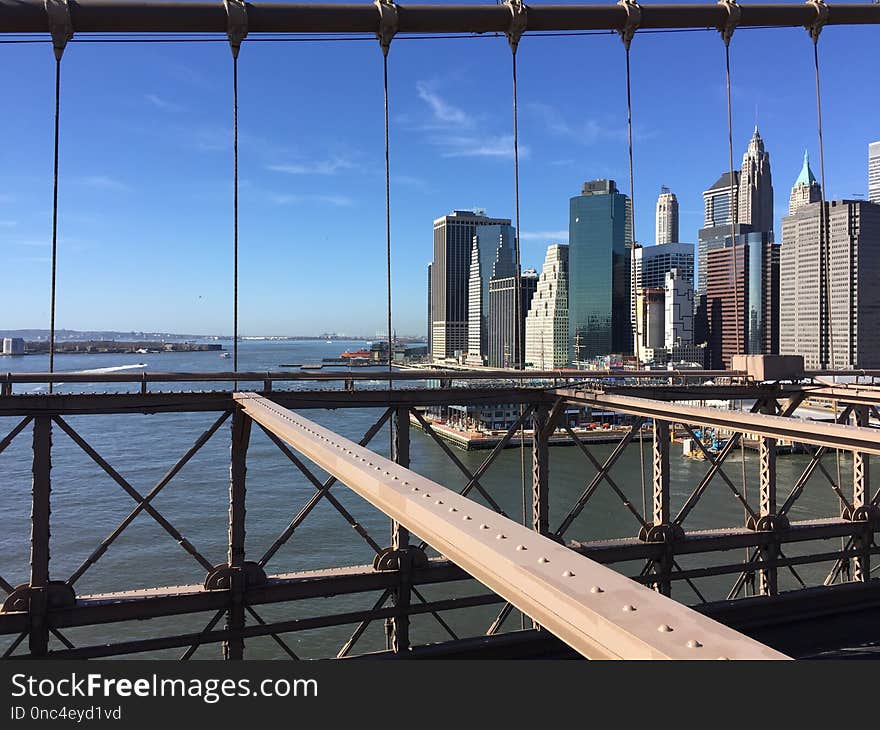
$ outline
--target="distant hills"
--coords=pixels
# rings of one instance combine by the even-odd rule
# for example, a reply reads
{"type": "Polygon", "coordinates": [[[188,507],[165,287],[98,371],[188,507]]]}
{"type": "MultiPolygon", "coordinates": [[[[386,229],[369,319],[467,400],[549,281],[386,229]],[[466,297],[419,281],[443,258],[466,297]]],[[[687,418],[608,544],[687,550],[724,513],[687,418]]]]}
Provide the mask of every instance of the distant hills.
{"type": "MultiPolygon", "coordinates": [[[[204,340],[227,341],[232,340],[231,336],[225,335],[187,334],[160,332],[128,331],[84,331],[65,329],[60,329],[55,332],[56,342],[97,340],[104,341],[159,341],[166,342],[204,340]]],[[[277,341],[294,340],[325,340],[344,341],[355,340],[359,341],[382,340],[385,336],[377,335],[365,337],[333,333],[323,333],[318,335],[269,336],[240,335],[240,339],[249,340],[273,340],[277,341]]],[[[31,341],[49,340],[49,329],[29,329],[7,330],[0,329],[0,337],[16,337],[31,341]]],[[[399,342],[425,342],[424,337],[406,335],[398,336],[394,338],[399,342]]]]}

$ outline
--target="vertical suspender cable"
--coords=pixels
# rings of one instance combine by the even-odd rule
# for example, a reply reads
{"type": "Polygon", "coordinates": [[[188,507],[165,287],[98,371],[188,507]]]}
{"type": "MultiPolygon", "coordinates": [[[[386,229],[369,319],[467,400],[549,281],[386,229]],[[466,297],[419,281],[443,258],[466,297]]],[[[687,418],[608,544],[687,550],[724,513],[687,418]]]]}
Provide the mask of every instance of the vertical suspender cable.
{"type": "Polygon", "coordinates": [[[238,169],[238,86],[237,53],[233,58],[233,140],[234,174],[234,227],[233,256],[234,260],[233,309],[234,320],[233,367],[234,371],[238,373],[238,344],[239,340],[238,327],[238,297],[239,275],[239,192],[238,169]]]}
{"type": "MultiPolygon", "coordinates": [[[[50,374],[54,372],[55,329],[56,300],[57,243],[58,205],[59,170],[59,141],[61,56],[57,53],[55,71],[55,100],[54,123],[54,159],[52,229],[50,317],[49,358],[49,370],[50,374]]],[[[53,393],[53,384],[50,380],[48,389],[49,393],[53,393]]]]}
{"type": "Polygon", "coordinates": [[[233,368],[236,373],[239,369],[238,356],[239,331],[238,326],[239,243],[239,191],[238,168],[239,157],[238,148],[238,73],[237,62],[241,44],[248,32],[248,22],[246,6],[243,0],[223,0],[227,15],[227,34],[233,59],[233,210],[233,328],[233,368]]]}
{"type": "Polygon", "coordinates": [[[729,165],[729,212],[731,223],[733,281],[736,333],[736,348],[742,347],[742,329],[744,313],[740,311],[740,301],[738,283],[739,269],[736,227],[738,216],[738,197],[734,193],[734,174],[732,136],[731,80],[730,68],[729,39],[726,39],[725,46],[726,89],[729,165]]]}
{"type": "Polygon", "coordinates": [[[818,46],[818,39],[828,11],[824,3],[820,1],[810,3],[816,6],[820,18],[809,28],[813,43],[813,50],[817,113],[817,125],[820,167],[820,249],[823,255],[823,263],[825,271],[824,294],[826,300],[824,314],[828,340],[826,356],[820,366],[835,369],[835,353],[831,312],[831,286],[830,231],[829,212],[826,199],[824,153],[818,46]]]}
{"type": "Polygon", "coordinates": [[[391,261],[391,221],[390,198],[390,156],[389,133],[389,105],[388,82],[388,60],[387,49],[383,53],[384,122],[385,184],[386,253],[387,305],[388,370],[388,386],[390,391],[393,387],[392,373],[393,351],[392,326],[392,284],[391,261]]]}
{"type": "Polygon", "coordinates": [[[522,311],[520,240],[520,208],[519,185],[518,119],[517,60],[516,48],[515,44],[512,48],[512,96],[513,130],[514,174],[515,198],[515,220],[514,249],[516,286],[514,299],[515,305],[515,324],[514,339],[515,361],[517,369],[522,370],[524,366],[524,337],[522,311]]]}

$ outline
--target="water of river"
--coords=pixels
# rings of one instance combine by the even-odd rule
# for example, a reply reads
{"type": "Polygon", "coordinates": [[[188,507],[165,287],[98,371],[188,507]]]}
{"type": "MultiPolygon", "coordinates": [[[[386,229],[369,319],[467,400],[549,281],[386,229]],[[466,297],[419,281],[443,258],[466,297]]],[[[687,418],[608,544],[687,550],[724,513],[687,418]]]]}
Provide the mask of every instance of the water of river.
{"type": "MultiPolygon", "coordinates": [[[[59,429],[53,429],[51,576],[65,580],[132,509],[134,502],[59,429]]],[[[136,489],[145,495],[218,415],[214,414],[75,416],[66,420],[136,489]]],[[[222,563],[226,554],[229,463],[229,424],[222,428],[152,502],[211,562],[222,563]]],[[[202,583],[205,571],[150,517],[142,512],[76,585],[78,595],[143,587],[202,583]]],[[[254,429],[248,457],[247,558],[259,558],[315,490],[259,429],[254,429]]],[[[266,572],[273,573],[370,563],[374,553],[324,499],[268,564],[266,572]]],[[[28,571],[32,443],[27,429],[0,457],[3,508],[0,512],[0,575],[14,585],[26,582],[28,571]]],[[[146,364],[148,371],[227,371],[232,363],[213,352],[121,355],[57,355],[56,372],[146,364]]],[[[364,342],[243,341],[239,349],[240,370],[276,370],[284,363],[318,362],[364,342]]],[[[565,537],[580,540],[635,536],[638,525],[607,485],[602,485],[565,537]]],[[[595,472],[577,448],[553,447],[550,454],[551,524],[557,526],[595,472]]],[[[527,446],[506,450],[481,481],[510,516],[522,514],[522,484],[529,488],[531,453],[527,446]]],[[[83,645],[201,629],[212,616],[197,615],[66,631],[73,643],[83,645]]],[[[686,522],[687,529],[743,525],[743,510],[720,478],[715,480],[686,522]]],[[[372,606],[378,597],[372,594],[319,599],[257,609],[266,621],[338,613],[372,606]]],[[[423,433],[412,430],[411,468],[451,488],[463,486],[463,475],[423,433]]],[[[639,444],[630,445],[611,474],[635,505],[642,506],[642,465],[650,485],[650,445],[646,440],[641,457],[639,444]]],[[[287,635],[286,640],[301,658],[334,655],[354,627],[336,627],[287,635]]],[[[353,440],[358,440],[382,412],[370,409],[342,409],[334,411],[307,411],[305,415],[353,440]]],[[[838,516],[839,504],[823,476],[816,474],[792,510],[791,519],[838,516]]],[[[682,457],[678,445],[671,453],[672,504],[680,506],[705,472],[708,464],[682,457]]],[[[380,544],[388,543],[389,520],[340,484],[333,491],[380,544]]],[[[447,620],[460,635],[483,634],[499,607],[484,607],[450,612],[447,620]]],[[[749,499],[756,504],[757,454],[733,455],[724,469],[736,484],[745,476],[749,499]]],[[[780,495],[785,495],[805,467],[807,456],[779,456],[778,477],[780,495]]],[[[413,617],[413,643],[442,640],[447,634],[429,615],[413,617]]],[[[13,372],[47,371],[48,357],[3,358],[0,369],[13,372]]],[[[250,658],[283,658],[284,652],[269,638],[248,640],[246,654],[250,658]]],[[[423,588],[426,598],[482,592],[477,583],[467,582],[423,588]]],[[[735,576],[724,579],[703,579],[696,584],[707,599],[724,597],[735,576]]],[[[359,642],[358,652],[384,648],[383,627],[374,623],[359,642]]],[[[742,551],[679,561],[683,568],[743,559],[742,551]]],[[[798,574],[808,583],[821,582],[829,565],[798,567],[798,574]]],[[[59,392],[89,392],[126,389],[114,386],[60,386],[59,392]]],[[[688,586],[676,582],[673,596],[691,604],[699,600],[688,586]]],[[[474,471],[488,452],[458,453],[465,465],[474,471]]],[[[376,436],[370,447],[387,456],[389,439],[387,427],[376,436]]],[[[796,587],[794,575],[780,570],[780,588],[796,587]]],[[[839,462],[843,484],[849,483],[850,461],[844,456],[839,462]]],[[[218,647],[201,647],[194,657],[215,658],[218,647]]],[[[18,419],[0,418],[0,437],[10,430],[18,419]]],[[[603,461],[614,446],[593,446],[596,457],[603,461]]],[[[39,386],[18,386],[15,392],[40,391],[39,386]]],[[[180,649],[149,655],[172,658],[180,649]]],[[[623,572],[638,572],[640,566],[618,566],[623,572]]],[[[827,463],[833,474],[837,466],[832,455],[827,463]]],[[[786,554],[808,550],[793,545],[786,554]]],[[[514,616],[507,625],[514,629],[520,621],[514,616]]],[[[9,643],[0,639],[0,653],[9,643]]]]}

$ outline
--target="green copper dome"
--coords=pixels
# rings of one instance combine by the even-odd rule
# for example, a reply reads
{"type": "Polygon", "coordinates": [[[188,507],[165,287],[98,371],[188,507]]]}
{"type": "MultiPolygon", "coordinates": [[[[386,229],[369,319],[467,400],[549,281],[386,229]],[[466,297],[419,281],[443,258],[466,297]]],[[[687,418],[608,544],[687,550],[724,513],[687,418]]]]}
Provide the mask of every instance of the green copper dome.
{"type": "Polygon", "coordinates": [[[809,165],[808,153],[805,149],[803,164],[801,171],[795,183],[795,186],[810,186],[816,184],[816,179],[809,165]]]}

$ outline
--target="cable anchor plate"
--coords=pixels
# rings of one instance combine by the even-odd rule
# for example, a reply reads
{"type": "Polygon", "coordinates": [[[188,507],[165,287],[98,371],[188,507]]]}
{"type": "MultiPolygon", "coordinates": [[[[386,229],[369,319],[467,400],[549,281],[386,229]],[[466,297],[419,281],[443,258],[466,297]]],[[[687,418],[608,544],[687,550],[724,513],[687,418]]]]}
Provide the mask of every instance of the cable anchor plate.
{"type": "Polygon", "coordinates": [[[718,0],[718,4],[726,9],[727,13],[726,21],[717,28],[725,45],[728,46],[735,30],[739,25],[741,18],[741,8],[735,0],[718,0]]]}
{"type": "Polygon", "coordinates": [[[510,25],[506,33],[512,52],[515,54],[517,50],[519,41],[527,28],[527,20],[528,6],[521,0],[507,0],[506,4],[511,12],[511,20],[510,25]]]}
{"type": "Polygon", "coordinates": [[[634,0],[619,0],[617,4],[625,9],[627,16],[626,24],[618,32],[626,48],[629,49],[633,37],[640,26],[642,18],[642,10],[640,5],[634,0]]]}
{"type": "Polygon", "coordinates": [[[379,13],[379,28],[376,34],[378,40],[384,56],[387,56],[392,41],[398,30],[399,24],[399,15],[397,5],[391,0],[374,0],[379,13]]]}
{"type": "Polygon", "coordinates": [[[74,34],[69,5],[67,0],[44,0],[44,5],[47,17],[49,31],[51,35],[56,59],[60,61],[68,41],[72,39],[74,34]]]}
{"type": "Polygon", "coordinates": [[[224,0],[224,5],[227,15],[227,34],[233,58],[237,59],[240,48],[242,42],[248,34],[248,21],[246,5],[244,0],[224,0]]]}

